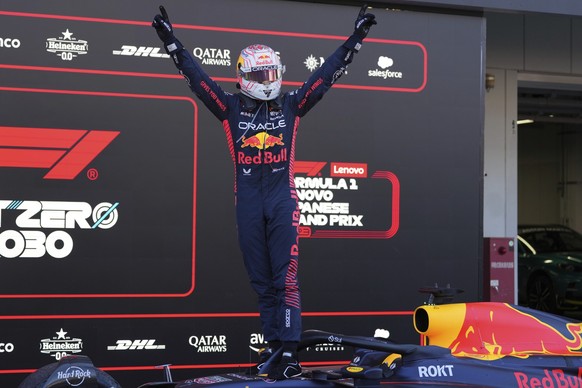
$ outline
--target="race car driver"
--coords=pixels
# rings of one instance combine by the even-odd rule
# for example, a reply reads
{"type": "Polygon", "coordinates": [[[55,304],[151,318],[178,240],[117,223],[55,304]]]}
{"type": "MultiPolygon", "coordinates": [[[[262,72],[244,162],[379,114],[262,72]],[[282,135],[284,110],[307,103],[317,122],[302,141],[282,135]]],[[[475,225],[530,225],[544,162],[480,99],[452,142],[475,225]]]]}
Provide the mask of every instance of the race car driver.
{"type": "Polygon", "coordinates": [[[285,68],[276,52],[263,44],[254,44],[242,49],[236,65],[237,86],[241,92],[234,94],[228,93],[209,77],[176,37],[165,9],[161,5],[160,12],[151,23],[179,71],[186,79],[191,90],[223,125],[235,170],[235,193],[236,215],[239,243],[252,288],[257,293],[262,330],[269,347],[260,354],[260,364],[282,346],[282,355],[268,374],[269,379],[284,379],[299,375],[302,371],[297,356],[297,347],[301,333],[301,302],[298,278],[298,239],[299,213],[294,181],[295,140],[299,121],[323,96],[344,72],[358,51],[371,26],[376,23],[374,14],[366,13],[367,6],[362,7],[357,17],[353,33],[299,89],[281,94],[282,77],[285,68]]]}

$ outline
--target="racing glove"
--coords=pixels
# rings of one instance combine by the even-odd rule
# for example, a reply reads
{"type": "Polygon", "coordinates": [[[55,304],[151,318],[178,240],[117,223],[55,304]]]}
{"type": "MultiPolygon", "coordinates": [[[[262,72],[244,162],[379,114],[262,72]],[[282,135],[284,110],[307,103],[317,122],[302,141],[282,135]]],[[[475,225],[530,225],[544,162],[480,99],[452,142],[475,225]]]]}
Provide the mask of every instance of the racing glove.
{"type": "Polygon", "coordinates": [[[155,29],[160,39],[164,44],[164,46],[168,54],[172,54],[182,49],[183,46],[174,35],[172,26],[169,20],[168,14],[163,6],[159,7],[161,14],[156,15],[153,20],[152,25],[155,29]]]}
{"type": "Polygon", "coordinates": [[[354,52],[358,52],[361,47],[361,44],[368,34],[371,26],[377,24],[375,19],[375,15],[370,13],[366,13],[367,6],[365,3],[360,10],[357,18],[355,22],[355,26],[354,31],[352,35],[344,44],[345,47],[354,52]]]}

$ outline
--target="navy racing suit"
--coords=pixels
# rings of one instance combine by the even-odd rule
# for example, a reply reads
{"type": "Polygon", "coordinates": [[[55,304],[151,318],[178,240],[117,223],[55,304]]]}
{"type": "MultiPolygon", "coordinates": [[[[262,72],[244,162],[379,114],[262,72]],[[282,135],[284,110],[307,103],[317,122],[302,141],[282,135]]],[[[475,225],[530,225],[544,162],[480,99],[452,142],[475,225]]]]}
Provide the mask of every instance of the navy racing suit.
{"type": "Polygon", "coordinates": [[[253,99],[240,93],[234,94],[226,92],[204,72],[200,66],[177,40],[166,47],[180,72],[187,80],[189,87],[223,125],[235,170],[235,193],[236,215],[239,243],[252,288],[257,293],[261,321],[265,341],[298,342],[301,334],[301,301],[298,280],[298,231],[300,215],[294,181],[295,142],[299,121],[323,96],[343,73],[360,46],[361,40],[353,34],[344,44],[340,46],[300,88],[279,96],[275,100],[265,101],[253,99]]]}

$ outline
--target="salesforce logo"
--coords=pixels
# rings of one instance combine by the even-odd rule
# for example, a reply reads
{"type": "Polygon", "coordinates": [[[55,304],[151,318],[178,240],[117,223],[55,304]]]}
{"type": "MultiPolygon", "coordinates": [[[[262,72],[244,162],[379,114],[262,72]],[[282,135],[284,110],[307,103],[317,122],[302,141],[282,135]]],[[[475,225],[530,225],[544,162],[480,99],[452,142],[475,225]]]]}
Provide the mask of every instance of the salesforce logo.
{"type": "Polygon", "coordinates": [[[398,71],[393,71],[388,69],[394,65],[394,61],[392,58],[384,56],[379,56],[377,64],[380,69],[368,70],[368,77],[384,78],[383,79],[394,78],[403,79],[403,73],[398,71]]]}

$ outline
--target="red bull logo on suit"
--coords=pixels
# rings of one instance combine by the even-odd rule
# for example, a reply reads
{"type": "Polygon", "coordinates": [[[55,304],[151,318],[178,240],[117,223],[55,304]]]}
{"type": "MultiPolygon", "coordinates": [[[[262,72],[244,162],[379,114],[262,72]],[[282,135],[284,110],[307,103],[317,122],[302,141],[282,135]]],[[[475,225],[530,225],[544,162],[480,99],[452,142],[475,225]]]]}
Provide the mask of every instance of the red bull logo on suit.
{"type": "Polygon", "coordinates": [[[264,151],[272,147],[279,146],[284,146],[283,138],[283,134],[276,136],[269,135],[267,132],[261,132],[248,138],[243,136],[241,140],[242,142],[241,148],[256,148],[260,151],[255,155],[247,155],[240,150],[237,155],[237,160],[238,164],[246,165],[251,164],[266,164],[284,162],[288,160],[287,149],[283,148],[278,152],[264,151]]]}
{"type": "Polygon", "coordinates": [[[262,149],[266,149],[272,147],[276,145],[284,146],[283,139],[283,133],[278,136],[272,136],[265,132],[261,132],[248,138],[244,136],[242,138],[242,144],[241,148],[252,147],[262,149]]]}

